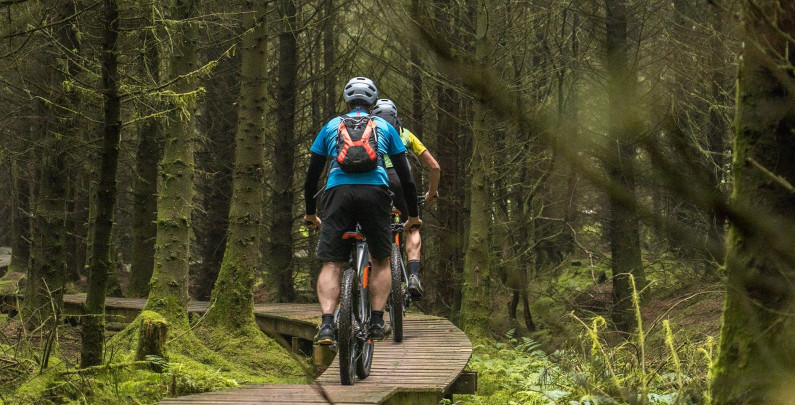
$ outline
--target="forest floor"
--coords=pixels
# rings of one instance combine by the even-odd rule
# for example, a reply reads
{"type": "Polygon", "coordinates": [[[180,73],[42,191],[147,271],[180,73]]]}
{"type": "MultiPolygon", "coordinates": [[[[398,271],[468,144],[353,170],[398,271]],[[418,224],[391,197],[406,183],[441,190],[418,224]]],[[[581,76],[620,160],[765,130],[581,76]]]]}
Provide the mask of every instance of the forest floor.
{"type": "MultiPolygon", "coordinates": [[[[612,373],[622,385],[632,387],[634,381],[648,381],[649,397],[651,403],[704,403],[706,396],[707,376],[713,345],[717,343],[723,302],[723,292],[719,281],[707,281],[691,270],[672,271],[672,267],[651,266],[649,274],[650,285],[644,293],[641,315],[645,333],[642,350],[634,338],[628,341],[605,324],[600,327],[595,319],[608,316],[611,288],[610,277],[597,279],[598,269],[572,266],[535,281],[531,310],[539,331],[528,332],[506,318],[507,301],[496,299],[493,304],[495,339],[476,343],[470,367],[479,372],[479,394],[475,396],[456,396],[456,403],[504,404],[509,402],[586,404],[590,398],[606,403],[625,403],[621,399],[638,393],[615,388],[607,377],[612,373]],[[641,356],[646,364],[641,367],[641,356]]],[[[26,348],[38,346],[36,340],[26,338],[16,318],[0,315],[0,386],[17,387],[45,377],[37,376],[35,355],[22,355],[26,348]]],[[[79,361],[80,328],[66,324],[57,330],[57,363],[61,371],[76,369],[79,361]]],[[[204,382],[198,381],[209,376],[193,376],[183,373],[178,376],[194,390],[219,389],[240,383],[214,375],[204,382]]],[[[168,377],[135,374],[131,378],[147,378],[163,388],[169,386],[165,378],[175,379],[176,371],[168,377]]],[[[0,288],[16,286],[17,276],[6,274],[0,288]]],[[[131,402],[147,402],[159,396],[148,391],[141,398],[129,397],[131,402]]],[[[0,388],[0,405],[12,391],[0,388]]],[[[108,338],[118,332],[110,329],[108,338]]],[[[518,318],[523,316],[520,308],[518,318]]]]}
{"type": "Polygon", "coordinates": [[[524,328],[521,304],[517,316],[518,322],[507,318],[508,296],[502,286],[493,294],[507,299],[494,301],[492,327],[498,339],[487,342],[476,342],[469,366],[478,372],[478,396],[456,396],[456,404],[615,404],[636,403],[644,392],[650,404],[701,404],[709,402],[708,371],[717,347],[724,296],[722,285],[718,277],[705,277],[697,267],[669,258],[645,257],[648,287],[642,290],[640,311],[644,334],[629,337],[611,328],[609,314],[612,290],[608,263],[581,265],[585,260],[570,260],[553,270],[535,277],[530,283],[531,311],[537,330],[531,333],[524,328]]]}

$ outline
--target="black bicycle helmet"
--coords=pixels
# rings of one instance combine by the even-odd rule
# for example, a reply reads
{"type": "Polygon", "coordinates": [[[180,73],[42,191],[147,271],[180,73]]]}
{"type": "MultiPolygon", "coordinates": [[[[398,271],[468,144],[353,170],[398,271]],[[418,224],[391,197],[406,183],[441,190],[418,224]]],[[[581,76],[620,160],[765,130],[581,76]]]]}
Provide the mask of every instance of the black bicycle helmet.
{"type": "Polygon", "coordinates": [[[378,99],[376,102],[371,114],[382,118],[388,122],[394,127],[398,129],[400,125],[400,121],[397,115],[397,109],[395,104],[392,100],[388,99],[378,99]]]}
{"type": "Polygon", "coordinates": [[[382,116],[390,114],[397,117],[398,113],[395,103],[389,99],[378,99],[375,103],[375,105],[371,113],[377,115],[382,116]]]}

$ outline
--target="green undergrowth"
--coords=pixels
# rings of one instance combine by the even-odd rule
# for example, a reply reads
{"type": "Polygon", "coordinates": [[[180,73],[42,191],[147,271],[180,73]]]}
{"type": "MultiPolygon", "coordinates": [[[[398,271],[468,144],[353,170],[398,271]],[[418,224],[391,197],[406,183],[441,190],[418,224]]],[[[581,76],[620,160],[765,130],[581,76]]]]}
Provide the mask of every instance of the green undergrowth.
{"type": "Polygon", "coordinates": [[[1,393],[0,403],[19,404],[101,403],[146,404],[156,403],[165,397],[172,397],[232,388],[248,384],[303,384],[311,380],[306,375],[306,360],[292,357],[286,350],[258,330],[252,330],[235,335],[193,324],[193,330],[169,331],[169,340],[166,344],[166,359],[150,355],[143,361],[135,361],[134,354],[141,320],[137,320],[108,341],[106,352],[106,364],[85,369],[70,367],[56,356],[50,363],[50,367],[39,374],[37,369],[29,374],[26,382],[13,393],[1,393]]]}
{"type": "Polygon", "coordinates": [[[596,318],[593,324],[584,326],[584,332],[577,338],[572,340],[570,347],[549,353],[544,352],[540,343],[528,337],[515,338],[511,331],[506,338],[499,341],[482,341],[475,344],[469,367],[478,372],[478,394],[455,396],[454,404],[566,404],[570,405],[611,404],[704,404],[707,400],[706,372],[712,353],[711,342],[705,344],[677,343],[672,332],[668,356],[641,362],[635,345],[630,342],[613,347],[608,346],[599,336],[605,322],[596,318]]]}
{"type": "MultiPolygon", "coordinates": [[[[538,330],[532,333],[499,316],[492,320],[493,331],[507,331],[504,336],[473,342],[473,352],[468,367],[478,372],[478,393],[471,396],[455,396],[455,404],[704,404],[709,402],[707,375],[716,347],[722,297],[722,292],[709,283],[698,279],[700,272],[667,258],[644,262],[649,286],[634,297],[636,318],[640,320],[643,332],[627,337],[615,331],[610,322],[609,312],[596,312],[579,307],[578,291],[593,299],[610,299],[609,281],[610,273],[606,264],[597,262],[584,265],[579,260],[569,263],[531,282],[531,311],[538,330]],[[606,273],[602,283],[596,283],[601,273],[606,273]]],[[[520,326],[523,314],[520,307],[518,317],[520,326]]],[[[495,313],[504,313],[497,307],[495,313]]]]}

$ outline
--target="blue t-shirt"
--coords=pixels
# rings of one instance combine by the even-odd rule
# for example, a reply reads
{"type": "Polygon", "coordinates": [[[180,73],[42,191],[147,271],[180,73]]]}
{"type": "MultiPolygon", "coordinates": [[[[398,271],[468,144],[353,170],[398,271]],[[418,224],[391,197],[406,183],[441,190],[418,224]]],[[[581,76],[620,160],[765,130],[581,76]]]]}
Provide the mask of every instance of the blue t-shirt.
{"type": "MultiPolygon", "coordinates": [[[[378,167],[372,171],[361,173],[348,173],[342,170],[336,162],[337,152],[337,128],[342,118],[336,117],[328,122],[319,132],[310,150],[315,153],[332,158],[326,188],[327,189],[346,184],[379,185],[389,186],[388,179],[383,160],[383,155],[394,155],[407,151],[397,131],[388,123],[380,117],[372,117],[376,123],[378,145],[379,163],[378,167]]],[[[367,112],[361,109],[356,109],[346,114],[351,116],[367,115],[367,112]]]]}

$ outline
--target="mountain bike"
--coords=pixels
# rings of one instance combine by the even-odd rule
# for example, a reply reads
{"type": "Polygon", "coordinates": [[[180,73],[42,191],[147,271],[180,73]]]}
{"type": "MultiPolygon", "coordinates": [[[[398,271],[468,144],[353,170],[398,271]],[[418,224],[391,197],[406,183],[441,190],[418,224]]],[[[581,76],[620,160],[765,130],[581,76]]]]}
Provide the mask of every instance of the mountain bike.
{"type": "MultiPolygon", "coordinates": [[[[408,275],[403,257],[402,246],[400,238],[404,229],[400,217],[402,212],[393,208],[391,230],[393,235],[392,250],[390,258],[391,280],[391,287],[390,294],[387,301],[386,309],[390,314],[390,325],[392,329],[392,334],[394,342],[401,342],[403,339],[403,318],[412,300],[412,296],[408,290],[408,275]]],[[[424,195],[419,195],[418,200],[419,205],[424,202],[424,195]]]]}
{"type": "Polygon", "coordinates": [[[359,224],[353,232],[347,232],[341,237],[347,240],[351,239],[355,240],[351,258],[343,273],[340,289],[340,301],[335,312],[335,322],[337,326],[337,344],[340,369],[341,385],[354,385],[354,374],[361,379],[368,378],[372,362],[374,345],[369,335],[369,331],[371,307],[368,284],[369,273],[371,268],[367,243],[359,224]]]}

